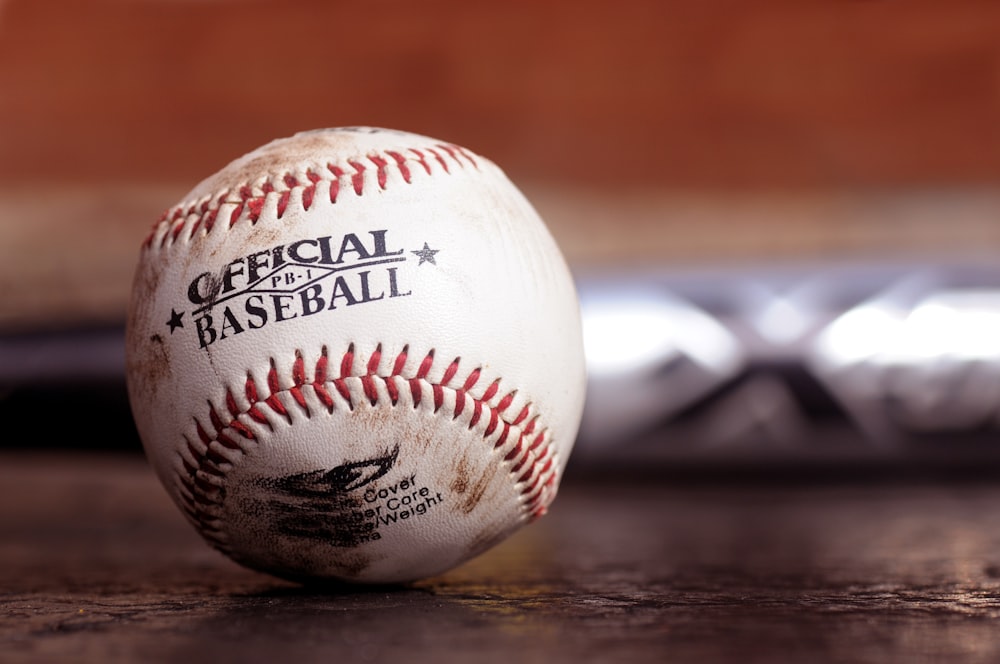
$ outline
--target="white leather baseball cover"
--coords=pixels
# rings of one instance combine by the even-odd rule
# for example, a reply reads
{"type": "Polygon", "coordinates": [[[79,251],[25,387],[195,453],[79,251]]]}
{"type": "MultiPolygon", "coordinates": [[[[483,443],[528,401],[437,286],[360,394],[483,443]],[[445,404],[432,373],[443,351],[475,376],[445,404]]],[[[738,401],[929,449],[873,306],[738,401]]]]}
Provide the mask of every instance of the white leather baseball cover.
{"type": "Polygon", "coordinates": [[[135,277],[127,325],[127,376],[132,409],[148,458],[173,499],[210,544],[248,567],[296,580],[328,578],[365,582],[403,582],[438,574],[482,552],[543,513],[553,499],[577,433],[585,386],[581,326],[574,282],[556,244],[534,209],[496,165],[466,149],[422,136],[371,127],[308,131],[263,145],[202,182],[155,224],[143,247],[135,277]]]}

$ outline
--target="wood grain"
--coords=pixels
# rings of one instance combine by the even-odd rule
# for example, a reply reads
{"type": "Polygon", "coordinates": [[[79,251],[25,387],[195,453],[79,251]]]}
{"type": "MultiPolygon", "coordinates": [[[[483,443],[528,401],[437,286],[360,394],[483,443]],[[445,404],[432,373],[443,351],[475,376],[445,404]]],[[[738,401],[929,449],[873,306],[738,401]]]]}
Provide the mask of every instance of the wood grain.
{"type": "Polygon", "coordinates": [[[1000,496],[995,485],[950,483],[714,484],[690,480],[674,486],[569,476],[550,513],[487,554],[447,574],[404,587],[299,587],[243,570],[205,546],[175,508],[139,456],[4,453],[0,460],[0,642],[5,662],[65,661],[96,662],[331,661],[350,655],[360,661],[465,662],[697,661],[702,662],[995,662],[1000,653],[996,621],[1000,615],[1000,496]]]}

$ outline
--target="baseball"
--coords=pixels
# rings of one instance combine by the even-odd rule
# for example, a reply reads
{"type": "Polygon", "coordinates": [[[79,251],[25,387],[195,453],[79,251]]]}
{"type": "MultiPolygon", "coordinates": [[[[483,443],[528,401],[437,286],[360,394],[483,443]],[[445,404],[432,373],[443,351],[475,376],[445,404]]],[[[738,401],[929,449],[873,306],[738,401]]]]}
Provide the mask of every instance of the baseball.
{"type": "Polygon", "coordinates": [[[247,567],[299,582],[333,579],[367,583],[401,583],[436,575],[479,555],[544,513],[555,496],[582,418],[585,375],[579,306],[572,276],[552,236],[530,203],[494,163],[468,149],[424,136],[386,129],[355,127],[304,132],[263,145],[206,178],[156,222],[141,248],[130,299],[126,340],[127,382],[134,419],[149,461],[171,497],[208,544],[247,567]]]}

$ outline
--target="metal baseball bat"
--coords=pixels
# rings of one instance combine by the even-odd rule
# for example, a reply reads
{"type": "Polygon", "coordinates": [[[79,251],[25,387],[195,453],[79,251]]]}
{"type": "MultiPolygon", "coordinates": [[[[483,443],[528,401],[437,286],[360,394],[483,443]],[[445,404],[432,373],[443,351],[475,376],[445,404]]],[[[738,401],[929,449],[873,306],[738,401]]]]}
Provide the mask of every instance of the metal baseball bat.
{"type": "MultiPolygon", "coordinates": [[[[683,467],[690,463],[881,462],[974,465],[1000,458],[1000,257],[996,260],[904,263],[845,263],[577,272],[588,370],[587,400],[573,460],[578,466],[644,468],[683,467]]],[[[25,389],[124,385],[123,330],[113,326],[105,329],[0,337],[0,406],[25,389]]]]}

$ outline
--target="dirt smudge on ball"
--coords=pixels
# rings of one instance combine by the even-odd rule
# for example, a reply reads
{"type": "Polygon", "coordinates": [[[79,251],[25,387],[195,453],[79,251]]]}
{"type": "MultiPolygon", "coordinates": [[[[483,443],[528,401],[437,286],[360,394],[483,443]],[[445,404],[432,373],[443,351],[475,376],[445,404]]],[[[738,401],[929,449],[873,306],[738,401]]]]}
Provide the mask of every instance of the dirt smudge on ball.
{"type": "Polygon", "coordinates": [[[459,495],[465,494],[469,490],[470,476],[469,464],[466,457],[462,457],[459,461],[454,471],[454,477],[450,486],[451,491],[459,495]]]}
{"type": "Polygon", "coordinates": [[[493,471],[492,467],[487,467],[486,471],[480,476],[472,487],[468,491],[465,500],[460,503],[459,508],[464,514],[468,514],[475,510],[482,499],[493,477],[493,471]]]}
{"type": "Polygon", "coordinates": [[[135,351],[127,355],[127,374],[133,390],[137,393],[155,396],[159,391],[161,385],[169,383],[172,373],[169,348],[160,334],[154,333],[145,338],[141,337],[142,331],[135,330],[132,345],[135,351]]]}

